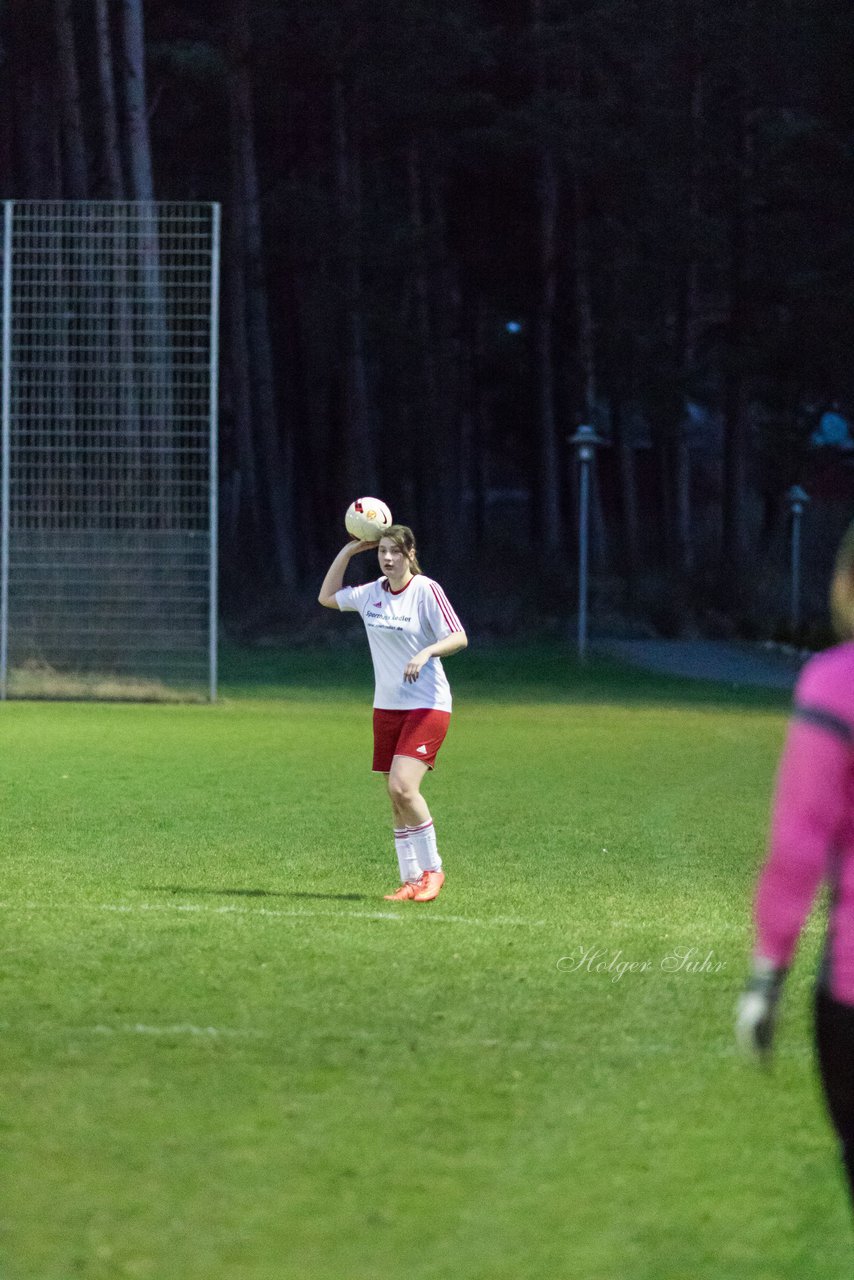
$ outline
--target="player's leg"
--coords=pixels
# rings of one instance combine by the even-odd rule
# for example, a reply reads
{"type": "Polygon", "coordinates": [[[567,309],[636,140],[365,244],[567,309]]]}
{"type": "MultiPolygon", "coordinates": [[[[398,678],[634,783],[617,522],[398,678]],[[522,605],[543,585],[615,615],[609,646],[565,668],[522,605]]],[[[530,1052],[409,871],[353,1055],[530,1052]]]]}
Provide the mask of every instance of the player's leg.
{"type": "MultiPolygon", "coordinates": [[[[400,873],[401,884],[398,890],[393,893],[384,895],[387,900],[405,900],[412,899],[419,885],[422,875],[412,842],[407,824],[400,809],[392,796],[393,827],[395,847],[400,873]]],[[[386,781],[388,786],[389,773],[385,773],[386,781]]]]}
{"type": "MultiPolygon", "coordinates": [[[[401,884],[395,892],[383,896],[389,900],[406,900],[413,898],[421,877],[421,871],[410,838],[407,824],[393,795],[391,796],[394,843],[400,874],[401,884]]],[[[375,709],[373,719],[374,747],[373,770],[384,774],[387,786],[398,739],[405,720],[405,713],[375,709]]]]}
{"type": "Polygon", "coordinates": [[[833,999],[820,989],[816,994],[815,1013],[816,1043],[820,1073],[828,1111],[840,1144],[840,1153],[848,1180],[849,1192],[854,1206],[854,1008],[833,999]]]}
{"type": "Polygon", "coordinates": [[[421,783],[429,767],[419,760],[405,755],[394,754],[388,776],[388,790],[395,818],[412,830],[422,825],[430,819],[429,807],[420,792],[421,783]]]}
{"type": "Polygon", "coordinates": [[[431,901],[437,896],[444,882],[444,875],[437,847],[435,830],[429,808],[420,791],[420,787],[429,765],[410,756],[396,754],[393,759],[388,782],[389,793],[395,813],[407,826],[411,843],[423,878],[419,889],[413,896],[414,901],[431,901]]]}

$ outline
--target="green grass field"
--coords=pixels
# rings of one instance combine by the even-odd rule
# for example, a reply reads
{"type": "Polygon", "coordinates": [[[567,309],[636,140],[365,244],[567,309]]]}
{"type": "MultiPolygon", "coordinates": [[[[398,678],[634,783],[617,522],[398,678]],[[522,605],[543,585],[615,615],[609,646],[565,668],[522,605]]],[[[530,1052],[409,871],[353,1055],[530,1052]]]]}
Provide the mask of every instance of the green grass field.
{"type": "Polygon", "coordinates": [[[4,730],[0,1168],[0,1275],[3,1280],[594,1280],[836,1280],[850,1275],[851,1221],[811,1063],[808,1005],[821,921],[812,921],[789,983],[775,1066],[765,1075],[736,1056],[730,1027],[749,942],[749,900],[764,841],[769,791],[786,719],[783,698],[644,677],[597,665],[580,674],[557,650],[464,654],[448,663],[458,710],[436,774],[426,782],[449,878],[438,902],[423,906],[383,902],[397,875],[382,784],[369,773],[370,685],[366,654],[356,649],[322,655],[230,654],[218,707],[11,703],[0,710],[4,730]]]}

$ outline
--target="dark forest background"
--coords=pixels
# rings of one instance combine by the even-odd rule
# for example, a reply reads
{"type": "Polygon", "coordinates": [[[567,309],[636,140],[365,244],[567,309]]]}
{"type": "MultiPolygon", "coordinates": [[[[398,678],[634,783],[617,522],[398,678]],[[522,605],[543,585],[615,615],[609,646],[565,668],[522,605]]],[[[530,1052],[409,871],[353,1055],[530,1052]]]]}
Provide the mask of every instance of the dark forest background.
{"type": "Polygon", "coordinates": [[[598,617],[615,625],[786,633],[787,488],[801,482],[813,499],[803,520],[811,607],[818,611],[835,538],[854,510],[854,477],[848,449],[812,442],[828,409],[844,419],[854,407],[854,6],[843,0],[324,0],[6,0],[0,6],[0,198],[215,199],[224,204],[221,418],[222,595],[225,618],[248,634],[309,613],[325,564],[344,539],[343,512],[353,496],[376,494],[417,531],[426,567],[460,595],[459,610],[497,632],[562,624],[572,610],[578,482],[568,435],[591,422],[609,442],[598,452],[593,525],[598,617]]]}

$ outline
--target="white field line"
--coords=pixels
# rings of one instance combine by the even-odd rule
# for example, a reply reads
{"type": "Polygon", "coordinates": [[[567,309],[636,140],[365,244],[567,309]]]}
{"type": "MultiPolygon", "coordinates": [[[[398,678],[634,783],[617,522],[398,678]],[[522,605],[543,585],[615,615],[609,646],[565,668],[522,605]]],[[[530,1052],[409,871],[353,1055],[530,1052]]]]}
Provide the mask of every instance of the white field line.
{"type": "Polygon", "coordinates": [[[218,915],[257,915],[276,918],[311,918],[358,919],[403,922],[407,916],[425,918],[443,923],[463,924],[478,927],[501,927],[509,925],[540,927],[544,925],[545,921],[533,921],[510,917],[496,917],[488,919],[443,915],[431,911],[411,912],[315,909],[290,909],[254,908],[230,904],[215,907],[204,904],[141,903],[137,904],[101,904],[99,909],[123,911],[166,911],[201,912],[218,915]]]}
{"type": "MultiPolygon", "coordinates": [[[[162,1036],[185,1036],[203,1039],[228,1038],[253,1039],[269,1039],[268,1033],[252,1029],[239,1029],[197,1025],[186,1023],[159,1026],[145,1023],[123,1024],[116,1026],[101,1024],[90,1026],[77,1026],[45,1022],[26,1025],[23,1030],[64,1035],[87,1035],[110,1036],[120,1034],[162,1036]]],[[[0,1032],[16,1031],[14,1024],[0,1021],[0,1032]]]]}
{"type": "Polygon", "coordinates": [[[482,928],[515,926],[524,927],[543,927],[547,922],[540,920],[529,920],[512,917],[496,917],[485,919],[436,914],[432,911],[411,911],[407,912],[313,909],[293,909],[289,910],[231,905],[214,906],[190,903],[101,903],[79,902],[49,903],[27,902],[19,905],[8,901],[0,903],[0,909],[23,908],[30,911],[68,910],[69,908],[131,914],[139,912],[192,913],[227,916],[255,916],[286,919],[323,918],[403,922],[407,917],[425,919],[440,923],[459,924],[482,928]]]}
{"type": "Polygon", "coordinates": [[[161,1026],[139,1023],[113,1027],[100,1024],[88,1029],[84,1029],[100,1035],[127,1034],[136,1034],[158,1036],[185,1036],[210,1039],[217,1038],[246,1038],[255,1039],[266,1038],[265,1033],[250,1029],[221,1028],[210,1026],[201,1027],[191,1024],[178,1024],[161,1026]]]}
{"type": "MultiPolygon", "coordinates": [[[[287,910],[258,907],[248,907],[230,904],[218,906],[190,903],[97,903],[82,901],[16,903],[0,900],[0,910],[65,911],[69,908],[120,913],[150,912],[203,913],[214,915],[244,915],[286,919],[321,918],[404,922],[408,919],[427,919],[439,923],[458,924],[481,928],[506,927],[543,928],[550,924],[555,928],[565,929],[566,922],[498,916],[487,919],[440,914],[429,909],[419,910],[412,906],[397,912],[381,911],[314,909],[295,909],[287,910]]],[[[723,934],[748,937],[748,930],[743,922],[720,921],[711,929],[702,923],[677,921],[661,935],[664,941],[675,936],[683,940],[689,933],[693,942],[712,945],[723,934]]],[[[618,919],[607,921],[611,929],[624,929],[630,932],[647,931],[661,932],[662,920],[618,919]]],[[[807,932],[819,931],[821,925],[811,920],[806,927],[807,932]]],[[[576,935],[585,931],[577,926],[572,926],[576,935]]]]}
{"type": "MultiPolygon", "coordinates": [[[[9,1022],[0,1022],[0,1034],[23,1030],[67,1036],[77,1035],[116,1036],[184,1037],[197,1040],[214,1040],[218,1039],[266,1041],[281,1039],[281,1034],[250,1029],[204,1026],[186,1023],[159,1026],[145,1023],[75,1027],[62,1024],[39,1023],[17,1028],[9,1022]]],[[[421,1029],[415,1037],[426,1046],[435,1043],[448,1050],[503,1052],[528,1055],[554,1054],[574,1057],[588,1049],[588,1042],[545,1039],[504,1039],[499,1037],[445,1036],[439,1031],[429,1032],[421,1029]]],[[[634,1040],[628,1043],[608,1046],[601,1051],[605,1060],[615,1057],[676,1057],[695,1058],[696,1048],[679,1047],[667,1042],[634,1040]]],[[[370,1029],[340,1027],[333,1030],[319,1029],[319,1034],[308,1034],[305,1038],[327,1041],[344,1039],[373,1043],[380,1047],[388,1042],[389,1034],[370,1029]]],[[[710,1058],[744,1058],[743,1052],[733,1043],[723,1039],[705,1049],[710,1058]]],[[[804,1060],[812,1056],[810,1044],[791,1044],[779,1046],[774,1056],[787,1060],[804,1060]]]]}
{"type": "MultiPolygon", "coordinates": [[[[157,903],[99,903],[80,901],[18,903],[8,900],[0,902],[0,910],[65,911],[69,908],[131,914],[138,912],[204,913],[214,915],[243,915],[286,919],[323,918],[402,922],[413,918],[426,919],[439,923],[458,924],[481,928],[510,927],[544,928],[550,923],[556,928],[566,927],[561,921],[530,920],[516,917],[498,916],[485,919],[441,914],[428,908],[419,910],[414,905],[397,912],[387,911],[343,910],[304,908],[288,910],[230,904],[215,906],[206,904],[171,902],[157,903]]],[[[747,935],[744,922],[716,921],[713,931],[693,922],[689,925],[679,920],[662,937],[669,938],[679,930],[679,936],[683,938],[690,930],[692,939],[712,942],[722,934],[747,935]]],[[[662,920],[618,919],[608,921],[609,928],[633,931],[661,931],[662,920]]],[[[811,920],[806,928],[817,928],[811,920]]]]}

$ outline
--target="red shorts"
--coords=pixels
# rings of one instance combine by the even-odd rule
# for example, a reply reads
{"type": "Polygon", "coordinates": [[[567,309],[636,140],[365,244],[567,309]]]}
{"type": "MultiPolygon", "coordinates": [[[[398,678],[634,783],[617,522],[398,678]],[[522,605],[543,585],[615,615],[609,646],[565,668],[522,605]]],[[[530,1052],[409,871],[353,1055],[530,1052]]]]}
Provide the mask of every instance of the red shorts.
{"type": "Polygon", "coordinates": [[[418,708],[410,710],[388,710],[375,708],[373,714],[374,747],[373,772],[389,773],[394,755],[402,755],[423,761],[431,770],[434,766],[435,758],[448,730],[450,719],[450,712],[427,708],[418,708]]]}

